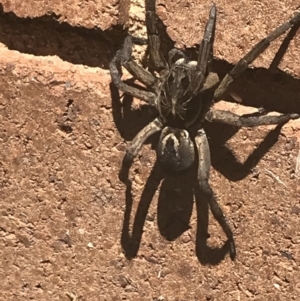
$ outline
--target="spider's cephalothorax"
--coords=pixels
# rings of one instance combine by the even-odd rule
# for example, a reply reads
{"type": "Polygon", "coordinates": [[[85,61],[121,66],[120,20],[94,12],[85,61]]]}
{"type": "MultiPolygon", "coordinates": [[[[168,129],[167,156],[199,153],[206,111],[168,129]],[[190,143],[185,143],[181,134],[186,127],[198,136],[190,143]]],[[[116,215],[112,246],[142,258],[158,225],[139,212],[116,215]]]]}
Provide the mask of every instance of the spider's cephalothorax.
{"type": "Polygon", "coordinates": [[[158,100],[157,107],[160,113],[162,119],[167,122],[167,121],[171,122],[174,120],[180,124],[180,122],[183,124],[187,123],[186,112],[189,107],[189,103],[193,96],[191,89],[191,82],[194,69],[194,62],[187,62],[183,59],[179,59],[175,64],[170,66],[170,68],[163,78],[161,78],[161,83],[159,86],[159,96],[158,100]]]}
{"type": "Polygon", "coordinates": [[[231,258],[234,259],[236,255],[235,246],[232,232],[209,184],[210,156],[208,141],[204,130],[202,126],[204,121],[223,123],[238,127],[250,127],[271,124],[282,124],[291,119],[299,118],[299,114],[294,113],[271,116],[265,114],[240,116],[228,111],[212,110],[211,106],[214,101],[220,100],[222,96],[234,79],[241,75],[254,60],[268,47],[271,42],[295,25],[300,22],[300,12],[296,13],[291,19],[277,28],[252,48],[220,82],[217,74],[212,72],[213,48],[216,20],[216,8],[214,4],[210,11],[203,38],[199,46],[198,61],[189,61],[184,52],[175,48],[169,51],[168,58],[163,57],[160,48],[161,43],[156,24],[158,16],[152,11],[146,11],[146,20],[150,58],[159,76],[149,72],[140,66],[131,58],[132,46],[131,36],[126,38],[122,49],[117,52],[110,65],[110,70],[112,81],[121,91],[145,101],[148,105],[156,107],[159,116],[142,129],[132,141],[127,150],[124,161],[131,162],[138,153],[146,139],[161,130],[157,151],[158,161],[162,163],[169,172],[182,172],[191,166],[197,155],[198,167],[197,175],[199,186],[207,198],[212,212],[222,227],[228,238],[231,258]],[[121,80],[121,69],[123,65],[132,75],[145,85],[148,89],[140,89],[129,85],[121,80]]]}

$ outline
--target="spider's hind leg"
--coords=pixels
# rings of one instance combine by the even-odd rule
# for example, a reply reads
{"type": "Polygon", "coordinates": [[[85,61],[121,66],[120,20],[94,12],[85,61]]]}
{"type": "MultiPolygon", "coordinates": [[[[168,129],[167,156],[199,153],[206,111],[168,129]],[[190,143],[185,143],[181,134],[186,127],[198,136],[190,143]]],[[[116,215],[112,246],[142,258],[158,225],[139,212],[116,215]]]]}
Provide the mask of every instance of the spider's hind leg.
{"type": "Polygon", "coordinates": [[[209,184],[209,172],[211,164],[209,146],[208,142],[207,137],[203,129],[199,129],[197,133],[195,140],[196,145],[198,152],[199,159],[198,174],[198,179],[200,188],[204,194],[207,199],[212,213],[215,218],[221,226],[226,235],[228,239],[230,255],[231,259],[234,260],[236,256],[236,252],[234,239],[232,231],[230,227],[227,222],[222,210],[219,205],[211,188],[209,184]]]}

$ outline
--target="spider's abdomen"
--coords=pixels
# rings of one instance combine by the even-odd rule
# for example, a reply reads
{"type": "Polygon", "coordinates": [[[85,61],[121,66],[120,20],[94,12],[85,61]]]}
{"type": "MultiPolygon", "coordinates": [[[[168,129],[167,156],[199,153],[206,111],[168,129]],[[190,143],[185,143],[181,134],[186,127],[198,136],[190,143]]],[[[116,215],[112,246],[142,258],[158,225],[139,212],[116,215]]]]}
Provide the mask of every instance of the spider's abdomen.
{"type": "Polygon", "coordinates": [[[159,143],[157,149],[157,157],[159,161],[163,166],[166,171],[178,173],[184,172],[186,170],[192,165],[194,161],[195,155],[194,145],[191,139],[189,134],[186,130],[168,127],[163,129],[163,130],[160,136],[159,143]]]}

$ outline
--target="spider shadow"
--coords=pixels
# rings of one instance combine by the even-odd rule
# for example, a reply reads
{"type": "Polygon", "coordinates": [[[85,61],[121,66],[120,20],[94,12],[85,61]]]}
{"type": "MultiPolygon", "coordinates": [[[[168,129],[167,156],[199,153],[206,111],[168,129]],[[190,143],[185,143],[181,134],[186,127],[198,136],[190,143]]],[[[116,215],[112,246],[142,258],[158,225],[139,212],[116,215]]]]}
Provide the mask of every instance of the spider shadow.
{"type": "MultiPolygon", "coordinates": [[[[120,172],[120,179],[126,184],[125,199],[125,208],[121,240],[121,244],[127,259],[131,259],[136,256],[140,246],[145,221],[153,219],[148,214],[149,207],[156,192],[160,185],[160,192],[158,197],[157,214],[157,224],[161,235],[168,241],[172,241],[181,236],[184,232],[190,228],[189,223],[191,217],[195,194],[196,206],[198,215],[197,222],[196,251],[199,262],[203,264],[218,264],[225,257],[228,252],[227,243],[220,248],[211,248],[207,246],[208,228],[208,205],[199,189],[197,181],[197,164],[194,164],[193,168],[183,175],[173,176],[165,173],[161,168],[158,162],[155,163],[144,187],[135,215],[131,233],[130,232],[130,221],[133,205],[132,184],[129,178],[129,170],[130,166],[123,162],[120,172]]],[[[112,99],[113,116],[115,124],[121,135],[125,140],[129,141],[147,124],[156,117],[149,115],[149,108],[145,105],[142,110],[131,110],[132,97],[125,95],[121,104],[120,99],[120,92],[112,85],[110,86],[112,99]]],[[[156,148],[158,135],[153,135],[146,143],[150,143],[152,149],[156,148]]]]}
{"type": "MultiPolygon", "coordinates": [[[[121,46],[124,39],[128,34],[128,29],[121,25],[112,26],[109,30],[102,30],[99,28],[88,28],[77,26],[72,26],[67,22],[60,22],[60,16],[53,13],[34,18],[17,16],[14,12],[5,12],[3,5],[0,3],[0,42],[4,44],[8,49],[38,56],[58,56],[63,60],[75,64],[80,64],[92,67],[99,67],[107,69],[114,54],[121,46]]],[[[123,1],[120,8],[124,18],[129,14],[129,6],[123,1]]],[[[120,24],[122,24],[122,16],[120,16],[120,24]]]]}
{"type": "MultiPolygon", "coordinates": [[[[221,248],[212,248],[207,245],[209,206],[195,181],[196,177],[196,169],[191,170],[188,174],[176,177],[165,175],[156,162],[143,190],[134,219],[132,230],[130,235],[130,219],[133,205],[132,184],[128,179],[129,167],[122,166],[120,176],[126,184],[126,207],[124,215],[121,243],[127,258],[131,259],[137,255],[141,242],[143,230],[146,220],[150,222],[154,219],[147,214],[152,200],[161,183],[157,209],[157,222],[159,230],[162,236],[170,241],[174,240],[189,228],[189,222],[193,207],[193,198],[195,194],[195,200],[197,215],[196,253],[199,262],[203,264],[217,264],[224,259],[229,249],[229,245],[226,241],[221,248]]],[[[293,94],[292,100],[288,103],[274,101],[278,96],[299,85],[299,81],[279,71],[269,70],[261,68],[253,70],[248,69],[241,78],[231,86],[240,89],[238,94],[242,96],[243,104],[251,106],[263,107],[268,111],[273,110],[283,112],[299,112],[299,103],[296,99],[297,92],[293,94]],[[268,96],[261,101],[261,94],[252,86],[264,82],[263,88],[267,90],[263,95],[268,96]],[[287,85],[280,94],[273,84],[269,85],[266,83],[273,83],[274,79],[287,85]],[[250,88],[246,87],[250,81],[250,88]]],[[[227,178],[233,181],[238,181],[246,177],[268,151],[277,141],[282,125],[277,126],[267,134],[265,138],[253,151],[244,163],[239,162],[230,148],[226,146],[226,142],[239,130],[231,126],[206,123],[205,128],[210,144],[212,165],[227,178]]],[[[137,112],[131,111],[132,98],[125,96],[123,102],[123,107],[119,102],[119,97],[111,86],[113,105],[113,114],[116,125],[124,139],[130,140],[147,124],[154,119],[155,112],[150,118],[148,109],[143,109],[137,112]],[[130,120],[134,121],[135,127],[131,129],[130,120]],[[123,109],[123,116],[119,111],[123,109]]],[[[214,60],[214,68],[222,79],[233,66],[225,62],[214,60]]],[[[154,146],[154,140],[158,135],[154,136],[148,141],[154,146]]],[[[224,96],[224,100],[233,101],[228,94],[224,96]]],[[[195,56],[196,51],[192,50],[195,56]]],[[[147,1],[154,3],[156,1],[147,1]]],[[[276,65],[276,59],[273,64],[276,65]]]]}
{"type": "Polygon", "coordinates": [[[265,155],[275,144],[278,140],[281,130],[284,124],[277,125],[276,127],[269,131],[256,148],[252,151],[244,162],[240,162],[234,155],[234,150],[230,149],[226,144],[229,139],[237,133],[237,129],[232,126],[214,123],[210,123],[206,122],[204,127],[209,140],[212,166],[219,172],[228,179],[235,182],[242,180],[249,175],[265,155]]]}
{"type": "MultiPolygon", "coordinates": [[[[126,258],[131,259],[137,255],[141,241],[144,225],[146,220],[152,221],[153,217],[147,217],[148,211],[152,200],[160,185],[160,192],[158,197],[157,214],[157,224],[161,235],[168,241],[172,241],[181,236],[184,232],[190,228],[189,223],[193,207],[193,200],[195,195],[195,201],[197,216],[196,249],[196,256],[201,264],[206,264],[215,265],[221,262],[229,251],[229,245],[226,241],[222,247],[211,247],[207,245],[209,207],[205,197],[198,186],[197,177],[197,164],[194,164],[193,168],[186,173],[182,175],[173,176],[165,173],[157,162],[156,162],[144,187],[134,219],[131,235],[129,233],[129,226],[132,209],[133,199],[131,191],[131,181],[128,180],[126,186],[126,209],[124,215],[124,219],[122,233],[121,242],[126,258]]],[[[210,146],[212,163],[213,167],[219,171],[227,178],[233,181],[237,181],[242,179],[247,176],[260,160],[277,141],[282,125],[277,126],[275,129],[271,130],[254,151],[249,156],[247,160],[243,163],[239,162],[235,157],[230,149],[224,145],[228,137],[235,130],[231,127],[224,127],[217,124],[213,124],[205,127],[210,138],[210,146]]],[[[130,166],[124,167],[124,164],[121,169],[121,178],[128,179],[129,169],[130,166]]]]}
{"type": "MultiPolygon", "coordinates": [[[[234,91],[242,100],[243,105],[254,107],[262,107],[268,112],[275,111],[283,113],[300,113],[300,89],[299,91],[300,80],[292,77],[279,69],[278,66],[288,48],[289,43],[294,37],[300,26],[300,24],[293,26],[287,34],[274,57],[269,69],[261,68],[248,69],[238,78],[231,85],[230,90],[224,94],[223,99],[229,102],[236,102],[230,94],[230,91],[234,91]]],[[[232,181],[238,181],[244,179],[259,162],[262,158],[277,141],[280,134],[281,129],[284,124],[278,125],[268,133],[258,146],[253,151],[248,157],[244,163],[239,162],[235,157],[232,151],[225,145],[228,140],[237,133],[238,129],[224,124],[210,123],[206,122],[205,127],[206,132],[210,140],[211,157],[213,167],[224,175],[228,179],[232,181]]],[[[221,79],[231,70],[233,66],[224,61],[214,60],[213,65],[214,70],[217,72],[221,79]]]]}
{"type": "MultiPolygon", "coordinates": [[[[126,201],[121,239],[121,244],[127,259],[132,259],[137,255],[141,242],[144,225],[146,220],[150,221],[154,218],[148,215],[149,207],[156,192],[161,183],[157,209],[157,223],[160,233],[166,240],[171,241],[176,239],[189,228],[189,222],[192,212],[194,194],[197,214],[196,255],[200,263],[215,265],[222,261],[228,252],[229,248],[227,241],[221,248],[213,248],[207,245],[209,207],[197,184],[197,164],[186,174],[178,176],[166,175],[156,161],[144,187],[133,222],[132,230],[130,235],[130,221],[133,205],[132,184],[129,178],[129,166],[123,163],[120,173],[120,177],[126,185],[125,197],[126,201]]],[[[225,145],[227,140],[235,134],[237,129],[231,126],[217,124],[205,123],[205,129],[209,140],[211,153],[212,165],[227,178],[233,181],[237,181],[246,177],[277,140],[282,124],[269,132],[265,138],[252,153],[244,163],[240,163],[235,157],[232,151],[225,145]]],[[[111,84],[112,107],[114,122],[122,137],[129,142],[142,128],[155,118],[157,113],[150,107],[144,106],[139,110],[131,110],[132,97],[125,95],[121,104],[119,90],[111,84]]],[[[150,143],[152,148],[156,148],[158,135],[153,135],[146,143],[150,143]]]]}
{"type": "Polygon", "coordinates": [[[126,186],[126,208],[124,213],[124,217],[121,238],[121,244],[126,258],[130,260],[136,256],[139,249],[146,220],[149,222],[153,222],[153,217],[148,214],[149,208],[156,192],[161,184],[158,200],[157,211],[157,224],[161,235],[168,241],[173,241],[179,237],[190,228],[189,222],[191,217],[194,202],[193,200],[195,194],[195,199],[197,215],[196,254],[198,259],[201,264],[208,264],[215,265],[221,262],[229,251],[229,245],[227,242],[221,247],[211,247],[207,245],[208,231],[208,226],[209,206],[200,190],[196,180],[196,166],[183,175],[173,176],[166,174],[161,168],[158,162],[156,162],[148,178],[143,190],[134,219],[131,234],[130,233],[130,220],[132,212],[133,203],[132,188],[131,181],[127,179],[126,186]]]}

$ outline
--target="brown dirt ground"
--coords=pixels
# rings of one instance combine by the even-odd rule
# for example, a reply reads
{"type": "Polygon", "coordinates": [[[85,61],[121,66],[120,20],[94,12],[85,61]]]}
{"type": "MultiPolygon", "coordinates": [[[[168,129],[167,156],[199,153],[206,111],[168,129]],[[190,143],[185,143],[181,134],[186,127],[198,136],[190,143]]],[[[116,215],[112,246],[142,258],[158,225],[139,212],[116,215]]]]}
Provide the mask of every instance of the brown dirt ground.
{"type": "MultiPolygon", "coordinates": [[[[198,43],[203,29],[207,20],[209,10],[213,1],[217,7],[217,27],[214,48],[214,54],[217,58],[222,59],[234,64],[256,43],[262,39],[280,24],[286,22],[289,18],[293,16],[295,11],[299,9],[299,2],[292,0],[245,0],[235,1],[219,0],[211,1],[195,0],[191,1],[187,0],[182,0],[174,2],[173,0],[157,0],[157,11],[167,28],[167,33],[176,43],[178,47],[186,46],[191,47],[198,43]]],[[[272,45],[252,64],[256,67],[270,67],[276,69],[277,65],[286,72],[300,77],[300,58],[298,54],[300,44],[299,39],[300,35],[299,31],[290,33],[296,38],[286,40],[287,46],[282,57],[279,51],[276,57],[274,55],[279,48],[284,38],[282,37],[272,43],[272,45]]]]}
{"type": "Polygon", "coordinates": [[[63,0],[65,1],[55,0],[24,1],[16,0],[1,0],[1,8],[3,7],[4,13],[12,12],[21,18],[29,17],[34,18],[49,15],[61,22],[65,22],[73,26],[78,26],[88,28],[101,28],[103,31],[117,25],[124,25],[128,20],[129,16],[128,12],[130,4],[130,0],[101,0],[93,1],[71,0],[63,0]]]}
{"type": "MultiPolygon", "coordinates": [[[[146,106],[131,111],[132,99],[123,96],[123,107],[119,101],[120,94],[111,86],[107,65],[118,43],[107,44],[107,35],[58,26],[54,30],[50,19],[32,20],[21,30],[24,20],[5,15],[0,21],[0,109],[0,280],[0,300],[110,300],[182,301],[205,300],[300,300],[300,225],[300,165],[299,152],[300,126],[299,121],[290,122],[283,127],[263,127],[239,130],[214,124],[206,124],[212,155],[211,184],[234,231],[238,257],[233,263],[227,254],[224,234],[209,212],[206,202],[198,192],[194,198],[195,170],[179,177],[165,177],[155,161],[156,136],[144,147],[131,169],[132,186],[130,191],[119,181],[118,174],[126,146],[138,131],[154,117],[146,106]]],[[[263,106],[270,111],[291,111],[299,113],[300,81],[282,72],[272,72],[265,69],[251,69],[231,89],[244,104],[256,107],[263,106]]],[[[235,104],[230,96],[216,105],[241,113],[248,112],[245,108],[235,104]]],[[[222,76],[231,66],[228,62],[215,61],[215,67],[222,76]]]]}

